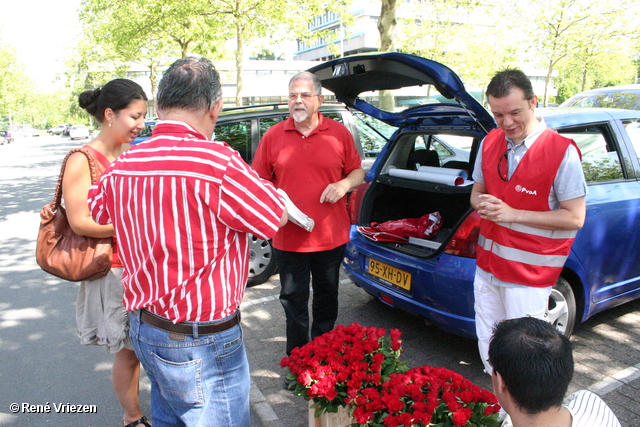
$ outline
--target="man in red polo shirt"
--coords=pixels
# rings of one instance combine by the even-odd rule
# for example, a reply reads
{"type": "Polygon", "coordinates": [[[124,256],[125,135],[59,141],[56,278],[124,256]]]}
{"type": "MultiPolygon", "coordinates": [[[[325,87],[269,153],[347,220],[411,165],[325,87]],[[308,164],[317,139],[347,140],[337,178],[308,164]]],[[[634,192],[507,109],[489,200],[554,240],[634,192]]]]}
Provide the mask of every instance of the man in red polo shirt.
{"type": "Polygon", "coordinates": [[[283,199],[270,182],[261,179],[226,142],[210,141],[222,104],[222,92],[218,73],[208,59],[184,58],[173,63],[160,82],[156,100],[159,119],[150,139],[132,148],[114,162],[96,185],[90,189],[89,201],[92,217],[100,224],[113,222],[120,247],[120,256],[125,268],[123,279],[125,308],[130,312],[130,334],[134,348],[151,381],[151,403],[153,426],[182,426],[249,427],[249,368],[242,337],[239,308],[244,293],[249,267],[248,232],[261,239],[271,239],[288,218],[283,199]]]}
{"type": "Polygon", "coordinates": [[[271,127],[262,138],[252,164],[260,176],[285,191],[295,205],[315,222],[314,229],[310,232],[290,222],[278,232],[273,240],[279,270],[281,285],[280,300],[286,313],[287,355],[293,349],[309,342],[309,321],[308,302],[310,293],[309,286],[312,277],[313,297],[312,309],[313,321],[310,329],[311,339],[333,329],[338,311],[338,292],[339,270],[345,245],[349,239],[349,220],[346,208],[346,194],[360,184],[364,177],[360,159],[351,134],[343,125],[322,115],[318,110],[324,99],[320,82],[313,73],[303,72],[294,76],[289,83],[289,118],[271,127]]]}

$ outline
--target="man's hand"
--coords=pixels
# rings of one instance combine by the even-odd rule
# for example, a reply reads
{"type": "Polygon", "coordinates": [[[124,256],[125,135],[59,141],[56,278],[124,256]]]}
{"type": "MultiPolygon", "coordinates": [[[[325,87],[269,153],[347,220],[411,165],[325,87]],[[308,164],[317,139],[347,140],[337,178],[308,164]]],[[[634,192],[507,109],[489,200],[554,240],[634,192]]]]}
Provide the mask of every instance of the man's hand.
{"type": "Polygon", "coordinates": [[[363,182],[364,172],[361,168],[352,171],[342,180],[328,185],[323,192],[320,198],[320,203],[328,202],[331,203],[335,203],[341,199],[344,195],[358,186],[363,182]]]}
{"type": "Polygon", "coordinates": [[[495,222],[513,222],[517,220],[516,215],[516,210],[511,207],[500,199],[489,194],[482,194],[478,196],[479,202],[476,208],[482,219],[484,219],[495,222]]]}
{"type": "Polygon", "coordinates": [[[325,189],[322,194],[320,198],[320,203],[328,202],[331,203],[335,203],[341,199],[347,193],[350,188],[342,181],[337,182],[329,184],[325,189]]]}
{"type": "Polygon", "coordinates": [[[579,230],[584,223],[586,212],[586,204],[585,197],[581,197],[561,202],[560,203],[560,209],[545,211],[539,211],[521,210],[513,208],[498,198],[489,194],[481,194],[475,196],[477,201],[476,209],[482,218],[496,223],[503,222],[510,222],[523,224],[534,227],[550,230],[579,230]]]}

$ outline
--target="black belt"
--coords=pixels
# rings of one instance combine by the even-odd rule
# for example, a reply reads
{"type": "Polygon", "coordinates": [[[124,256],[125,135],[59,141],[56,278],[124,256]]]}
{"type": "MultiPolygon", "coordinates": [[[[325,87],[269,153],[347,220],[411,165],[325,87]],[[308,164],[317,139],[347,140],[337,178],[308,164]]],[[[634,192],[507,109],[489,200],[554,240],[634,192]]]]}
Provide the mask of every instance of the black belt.
{"type": "MultiPolygon", "coordinates": [[[[184,322],[176,324],[166,319],[156,315],[142,308],[140,316],[141,321],[150,325],[166,331],[187,335],[193,335],[194,323],[186,323],[184,322]]],[[[240,323],[240,312],[238,309],[234,316],[222,322],[213,324],[197,324],[197,331],[198,335],[209,335],[225,331],[240,323]]]]}

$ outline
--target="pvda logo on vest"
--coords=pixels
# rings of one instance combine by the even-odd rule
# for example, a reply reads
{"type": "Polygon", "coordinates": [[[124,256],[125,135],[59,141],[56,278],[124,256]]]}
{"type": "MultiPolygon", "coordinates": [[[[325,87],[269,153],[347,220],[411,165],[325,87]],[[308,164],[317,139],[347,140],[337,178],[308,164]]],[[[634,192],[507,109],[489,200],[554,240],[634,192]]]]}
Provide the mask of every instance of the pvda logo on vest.
{"type": "Polygon", "coordinates": [[[531,195],[537,195],[537,190],[529,190],[522,186],[518,184],[518,185],[515,186],[515,191],[521,193],[525,193],[531,195]]]}

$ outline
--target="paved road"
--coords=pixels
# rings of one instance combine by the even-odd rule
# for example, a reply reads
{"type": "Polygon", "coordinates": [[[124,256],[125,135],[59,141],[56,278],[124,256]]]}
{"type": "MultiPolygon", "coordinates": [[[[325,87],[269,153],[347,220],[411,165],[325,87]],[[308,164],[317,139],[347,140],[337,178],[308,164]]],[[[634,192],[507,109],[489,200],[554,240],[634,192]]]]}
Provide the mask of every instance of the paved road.
{"type": "MultiPolygon", "coordinates": [[[[640,301],[635,301],[596,316],[578,327],[572,338],[576,370],[569,393],[586,387],[601,395],[619,417],[623,427],[640,427],[640,301]]],[[[404,359],[412,367],[427,365],[443,367],[456,371],[482,387],[491,389],[490,377],[482,372],[483,367],[477,352],[476,341],[455,336],[427,326],[418,318],[383,305],[344,277],[340,292],[340,311],[338,323],[347,325],[356,322],[362,325],[401,329],[403,336],[404,359]]],[[[254,381],[272,412],[261,420],[266,427],[307,426],[305,401],[282,388],[283,377],[286,371],[277,365],[284,354],[284,317],[278,298],[279,284],[275,275],[270,282],[248,289],[243,306],[243,321],[254,381]]]]}
{"type": "MultiPolygon", "coordinates": [[[[62,157],[71,148],[82,144],[59,136],[18,139],[13,144],[0,146],[0,426],[27,424],[58,426],[118,426],[122,413],[110,383],[111,356],[98,347],[81,347],[76,336],[74,316],[76,284],[56,279],[40,270],[33,259],[39,210],[52,196],[62,157]],[[87,413],[71,413],[72,405],[89,405],[87,413]],[[18,413],[11,412],[12,402],[20,404],[18,413]]],[[[640,300],[598,315],[579,327],[572,339],[576,364],[576,373],[570,391],[588,387],[601,394],[619,416],[625,427],[640,427],[640,300]]],[[[279,283],[275,275],[270,282],[247,290],[243,306],[243,326],[252,375],[252,427],[308,426],[306,401],[282,389],[284,371],[279,365],[285,346],[283,313],[277,298],[279,283]]],[[[455,370],[485,388],[490,387],[490,379],[483,372],[474,341],[454,336],[425,325],[421,320],[383,305],[343,277],[340,294],[340,313],[338,322],[344,324],[357,323],[402,330],[405,352],[403,358],[413,367],[427,364],[455,370]]],[[[149,383],[144,376],[141,382],[141,400],[144,412],[149,413],[149,383]]]]}

